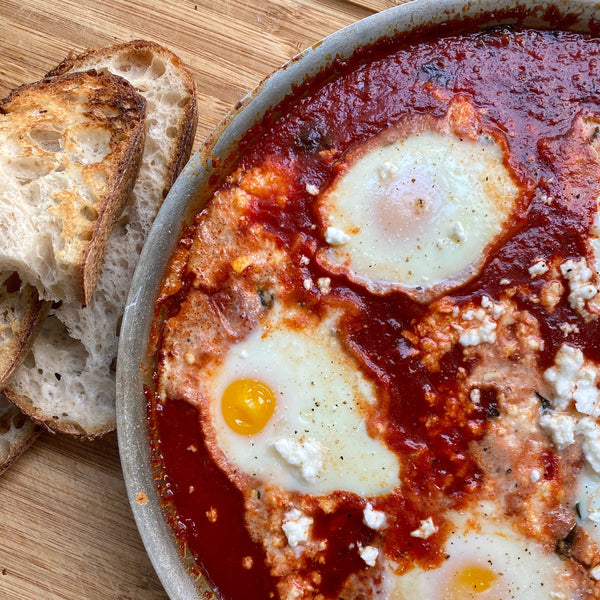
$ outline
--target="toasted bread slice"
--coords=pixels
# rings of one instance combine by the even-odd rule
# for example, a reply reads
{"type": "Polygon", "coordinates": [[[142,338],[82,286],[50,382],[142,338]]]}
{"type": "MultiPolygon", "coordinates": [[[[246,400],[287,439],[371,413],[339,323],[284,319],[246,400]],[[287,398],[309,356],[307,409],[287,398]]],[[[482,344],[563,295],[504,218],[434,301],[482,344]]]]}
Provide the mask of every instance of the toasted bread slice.
{"type": "Polygon", "coordinates": [[[143,94],[147,102],[147,130],[142,164],[131,198],[107,245],[104,265],[89,305],[84,309],[75,303],[65,303],[51,311],[26,358],[7,382],[6,394],[27,412],[53,430],[88,438],[97,437],[115,428],[115,369],[119,327],[133,273],[146,235],[165,196],[191,152],[197,121],[196,95],[194,81],[179,59],[169,51],[152,42],[136,41],[90,52],[78,57],[68,59],[50,74],[59,74],[79,69],[93,69],[99,72],[110,71],[126,78],[143,94]]]}
{"type": "Polygon", "coordinates": [[[144,139],[145,101],[124,79],[105,74],[77,73],[47,79],[19,87],[0,103],[0,272],[18,271],[23,281],[36,287],[45,299],[87,303],[94,289],[101,265],[106,241],[127,199],[139,169],[144,139]]]}
{"type": "Polygon", "coordinates": [[[52,303],[40,299],[35,288],[27,284],[23,284],[17,273],[0,273],[0,384],[6,379],[20,362],[29,348],[52,303]]]}
{"type": "Polygon", "coordinates": [[[14,460],[32,444],[41,432],[41,428],[25,415],[0,392],[0,474],[4,472],[14,461],[14,460]]]}

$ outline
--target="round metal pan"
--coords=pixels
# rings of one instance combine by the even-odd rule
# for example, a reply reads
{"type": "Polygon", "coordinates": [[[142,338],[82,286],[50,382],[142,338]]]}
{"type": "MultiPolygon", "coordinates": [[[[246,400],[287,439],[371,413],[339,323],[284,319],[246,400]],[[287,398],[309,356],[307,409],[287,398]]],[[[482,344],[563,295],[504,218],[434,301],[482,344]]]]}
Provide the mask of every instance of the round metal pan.
{"type": "Polygon", "coordinates": [[[213,172],[213,166],[235,155],[237,143],[246,131],[289,94],[293,86],[316,74],[337,58],[348,58],[358,48],[375,42],[382,37],[449,22],[477,18],[485,26],[515,22],[520,18],[525,26],[561,28],[561,18],[565,18],[570,30],[587,31],[592,20],[600,21],[600,4],[584,1],[554,1],[478,0],[466,1],[438,0],[415,0],[367,18],[337,32],[300,54],[278,70],[241,101],[240,105],[223,120],[199,151],[194,154],[169,193],[149,235],[134,276],[122,324],[117,372],[117,420],[119,445],[124,476],[133,513],[150,559],[171,600],[189,600],[206,597],[203,593],[212,591],[202,577],[197,577],[192,560],[182,558],[179,547],[165,518],[155,486],[155,472],[152,464],[146,416],[146,401],[143,388],[151,372],[152,357],[148,355],[148,341],[156,296],[167,261],[179,237],[183,222],[191,218],[208,192],[209,180],[213,172]]]}

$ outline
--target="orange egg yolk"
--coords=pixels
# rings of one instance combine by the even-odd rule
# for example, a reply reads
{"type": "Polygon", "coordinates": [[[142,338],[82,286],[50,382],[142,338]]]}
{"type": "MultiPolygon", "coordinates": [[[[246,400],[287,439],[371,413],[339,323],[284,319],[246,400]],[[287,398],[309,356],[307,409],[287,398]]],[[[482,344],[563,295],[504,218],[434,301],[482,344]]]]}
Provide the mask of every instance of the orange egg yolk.
{"type": "Polygon", "coordinates": [[[473,598],[477,595],[486,591],[493,585],[497,578],[496,574],[487,568],[478,566],[471,566],[463,569],[455,575],[452,587],[453,593],[449,596],[452,600],[456,599],[473,598]]]}
{"type": "Polygon", "coordinates": [[[222,412],[226,423],[234,432],[244,435],[252,435],[260,432],[266,425],[274,413],[276,400],[272,390],[266,385],[259,381],[251,379],[239,379],[230,384],[225,390],[222,397],[222,412]]]}

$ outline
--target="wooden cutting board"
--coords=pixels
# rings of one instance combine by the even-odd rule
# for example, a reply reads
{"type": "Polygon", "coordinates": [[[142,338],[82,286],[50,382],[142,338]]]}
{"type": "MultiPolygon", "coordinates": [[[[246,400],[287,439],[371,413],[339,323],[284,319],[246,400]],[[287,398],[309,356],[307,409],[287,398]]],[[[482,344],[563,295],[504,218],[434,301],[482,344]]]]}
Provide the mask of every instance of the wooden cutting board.
{"type": "MultiPolygon", "coordinates": [[[[0,98],[17,85],[37,80],[71,52],[141,38],[159,42],[178,54],[193,72],[199,93],[199,122],[196,147],[239,99],[285,61],[336,29],[406,0],[72,0],[0,0],[0,98]]],[[[115,433],[95,443],[84,443],[46,432],[0,479],[0,600],[163,600],[167,598],[146,555],[131,515],[121,472],[115,433]]]]}

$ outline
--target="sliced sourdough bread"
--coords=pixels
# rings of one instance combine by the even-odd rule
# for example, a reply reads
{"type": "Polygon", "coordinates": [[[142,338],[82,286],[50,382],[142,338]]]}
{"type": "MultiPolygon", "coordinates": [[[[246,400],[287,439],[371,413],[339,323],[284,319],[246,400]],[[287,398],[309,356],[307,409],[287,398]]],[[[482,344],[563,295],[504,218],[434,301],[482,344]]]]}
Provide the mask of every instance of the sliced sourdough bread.
{"type": "Polygon", "coordinates": [[[162,201],[191,152],[197,121],[196,95],[194,82],[190,74],[175,55],[157,44],[143,41],[136,41],[99,50],[93,50],[81,56],[68,59],[48,75],[92,69],[98,72],[110,72],[125,77],[147,100],[146,137],[141,168],[131,197],[107,244],[104,263],[93,295],[87,307],[83,309],[76,302],[66,302],[51,310],[24,361],[7,381],[5,393],[27,413],[53,430],[87,438],[96,438],[115,428],[115,368],[119,328],[132,276],[144,241],[162,201]]]}
{"type": "Polygon", "coordinates": [[[36,287],[45,299],[87,303],[94,289],[102,262],[106,241],[127,199],[138,172],[144,141],[145,101],[126,80],[111,75],[90,73],[72,73],[21,86],[0,102],[0,273],[18,271],[23,282],[36,287]]]}
{"type": "Polygon", "coordinates": [[[40,299],[35,288],[28,284],[24,284],[16,272],[0,273],[0,384],[7,378],[21,361],[28,350],[52,303],[40,299]]]}
{"type": "Polygon", "coordinates": [[[38,436],[41,431],[41,427],[37,425],[23,413],[3,395],[0,392],[0,474],[4,472],[14,461],[14,460],[32,444],[38,436]]]}

